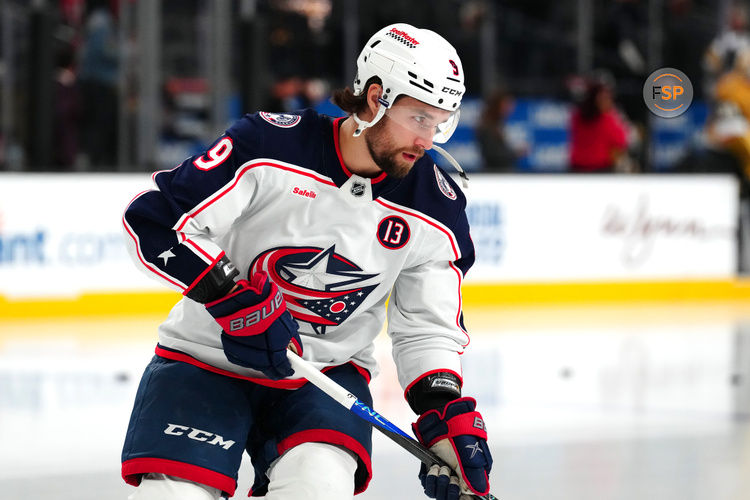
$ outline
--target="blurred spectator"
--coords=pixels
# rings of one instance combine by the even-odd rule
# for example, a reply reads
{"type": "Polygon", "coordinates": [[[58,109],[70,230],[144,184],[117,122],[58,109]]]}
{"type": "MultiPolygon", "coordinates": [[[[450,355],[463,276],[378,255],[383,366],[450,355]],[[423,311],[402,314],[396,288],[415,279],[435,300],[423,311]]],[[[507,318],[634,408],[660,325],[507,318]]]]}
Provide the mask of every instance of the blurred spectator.
{"type": "Polygon", "coordinates": [[[707,140],[714,150],[725,157],[722,164],[704,164],[699,167],[705,172],[709,167],[715,172],[725,172],[732,173],[740,180],[740,228],[738,241],[739,271],[744,274],[750,273],[750,46],[736,50],[731,71],[723,74],[716,83],[713,115],[708,127],[707,140]]]}
{"type": "Polygon", "coordinates": [[[738,248],[739,264],[739,271],[746,274],[750,271],[750,46],[738,49],[734,55],[731,70],[723,74],[715,84],[712,115],[707,126],[706,140],[708,144],[707,152],[695,152],[682,161],[679,167],[681,171],[722,173],[733,173],[740,181],[740,208],[738,248]]]}
{"type": "Polygon", "coordinates": [[[109,8],[107,0],[87,0],[87,15],[79,69],[79,76],[81,91],[84,98],[83,105],[83,149],[92,168],[99,170],[114,166],[117,158],[117,142],[118,100],[117,93],[119,56],[114,17],[109,8]]]}
{"type": "Polygon", "coordinates": [[[297,74],[288,73],[277,77],[271,86],[269,99],[265,109],[271,112],[290,112],[306,108],[309,104],[304,92],[305,85],[303,79],[297,74]]]}
{"type": "Polygon", "coordinates": [[[602,21],[597,23],[597,29],[594,64],[595,67],[606,69],[614,78],[617,83],[619,97],[625,114],[632,120],[640,124],[645,124],[648,117],[648,111],[643,102],[642,93],[643,84],[649,72],[647,71],[648,3],[641,0],[617,0],[608,4],[602,21]]]}
{"type": "Polygon", "coordinates": [[[327,98],[329,86],[324,80],[317,78],[305,78],[289,68],[282,66],[281,72],[272,83],[267,101],[263,109],[272,112],[292,112],[315,106],[327,98]]]}
{"type": "Polygon", "coordinates": [[[624,156],[627,144],[627,135],[626,126],[615,108],[611,87],[600,80],[590,80],[587,85],[584,95],[571,116],[570,133],[570,171],[581,173],[595,173],[614,172],[618,163],[624,156]]]}
{"type": "Polygon", "coordinates": [[[482,159],[482,169],[487,172],[506,173],[515,171],[517,161],[524,155],[524,151],[516,151],[508,141],[505,130],[505,123],[515,106],[514,98],[509,92],[502,90],[497,90],[486,99],[477,127],[475,131],[482,159]]]}
{"type": "Polygon", "coordinates": [[[318,78],[310,78],[304,82],[304,94],[309,107],[315,107],[326,100],[330,92],[330,85],[325,80],[318,78]]]}
{"type": "Polygon", "coordinates": [[[735,1],[730,6],[727,19],[726,26],[710,44],[704,55],[704,64],[707,80],[706,85],[710,89],[714,82],[724,73],[732,70],[737,54],[750,48],[750,34],[748,30],[748,8],[743,2],[735,1]]]}
{"type": "Polygon", "coordinates": [[[747,128],[744,119],[737,121],[736,109],[720,106],[711,114],[706,125],[706,133],[701,141],[692,146],[674,165],[673,170],[677,173],[729,173],[737,176],[741,182],[741,192],[744,198],[748,191],[747,180],[742,173],[742,164],[737,156],[729,147],[729,142],[738,134],[743,134],[747,128]]]}
{"type": "Polygon", "coordinates": [[[55,169],[68,170],[74,166],[79,150],[79,133],[81,113],[81,101],[80,90],[76,80],[75,65],[75,55],[72,47],[66,46],[57,54],[54,90],[54,131],[53,138],[54,142],[53,161],[55,169]]]}
{"type": "Polygon", "coordinates": [[[313,74],[319,74],[317,65],[326,65],[329,63],[320,57],[320,43],[310,25],[311,20],[303,6],[304,2],[292,2],[281,0],[277,0],[266,3],[269,25],[268,46],[268,57],[271,72],[279,76],[279,80],[287,81],[293,76],[301,77],[313,74]]]}
{"type": "MultiPolygon", "coordinates": [[[[708,127],[708,141],[725,148],[733,154],[739,163],[740,169],[740,179],[746,184],[750,176],[750,46],[736,54],[732,69],[720,77],[715,86],[713,116],[708,127]]],[[[746,186],[743,191],[748,191],[746,186]]]]}

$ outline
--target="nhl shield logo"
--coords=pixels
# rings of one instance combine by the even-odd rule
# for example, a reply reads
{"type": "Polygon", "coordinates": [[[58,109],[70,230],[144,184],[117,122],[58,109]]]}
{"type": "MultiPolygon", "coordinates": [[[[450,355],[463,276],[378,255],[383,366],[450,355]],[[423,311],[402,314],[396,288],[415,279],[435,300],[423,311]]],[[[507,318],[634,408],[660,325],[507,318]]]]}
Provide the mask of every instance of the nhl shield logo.
{"type": "Polygon", "coordinates": [[[273,125],[282,128],[289,128],[293,127],[299,123],[302,117],[298,115],[276,113],[264,112],[260,112],[259,114],[264,120],[273,125]]]}
{"type": "Polygon", "coordinates": [[[451,186],[442,174],[436,165],[434,165],[434,170],[438,186],[441,192],[448,198],[452,200],[456,200],[457,196],[455,192],[451,186]]]}
{"type": "Polygon", "coordinates": [[[360,197],[364,195],[366,189],[366,185],[362,183],[358,182],[354,182],[352,185],[350,190],[352,195],[356,197],[360,197]]]}

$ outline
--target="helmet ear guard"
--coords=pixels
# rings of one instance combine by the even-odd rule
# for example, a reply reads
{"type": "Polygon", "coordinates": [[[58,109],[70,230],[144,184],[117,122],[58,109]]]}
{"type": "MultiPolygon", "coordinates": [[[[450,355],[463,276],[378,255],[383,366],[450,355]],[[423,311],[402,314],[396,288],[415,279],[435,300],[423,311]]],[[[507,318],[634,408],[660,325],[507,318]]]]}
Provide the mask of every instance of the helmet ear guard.
{"type": "Polygon", "coordinates": [[[359,137],[366,128],[374,126],[385,114],[386,111],[390,106],[389,102],[382,97],[378,97],[378,101],[380,105],[373,119],[368,122],[360,119],[355,112],[351,115],[354,120],[357,124],[357,127],[353,134],[354,137],[359,137]]]}

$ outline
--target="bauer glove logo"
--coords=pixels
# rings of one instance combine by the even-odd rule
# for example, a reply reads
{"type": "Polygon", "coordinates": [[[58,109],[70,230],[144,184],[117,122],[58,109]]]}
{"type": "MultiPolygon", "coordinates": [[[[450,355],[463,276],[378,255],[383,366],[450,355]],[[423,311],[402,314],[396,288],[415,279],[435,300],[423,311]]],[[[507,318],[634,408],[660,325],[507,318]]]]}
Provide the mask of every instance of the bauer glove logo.
{"type": "Polygon", "coordinates": [[[268,307],[264,306],[259,310],[254,310],[249,314],[244,317],[240,317],[230,320],[230,332],[236,332],[245,328],[251,327],[263,320],[272,316],[277,309],[283,304],[283,297],[280,291],[278,291],[273,301],[270,301],[268,307]]]}
{"type": "Polygon", "coordinates": [[[484,430],[486,430],[486,428],[483,419],[477,416],[474,419],[473,427],[484,430]]]}

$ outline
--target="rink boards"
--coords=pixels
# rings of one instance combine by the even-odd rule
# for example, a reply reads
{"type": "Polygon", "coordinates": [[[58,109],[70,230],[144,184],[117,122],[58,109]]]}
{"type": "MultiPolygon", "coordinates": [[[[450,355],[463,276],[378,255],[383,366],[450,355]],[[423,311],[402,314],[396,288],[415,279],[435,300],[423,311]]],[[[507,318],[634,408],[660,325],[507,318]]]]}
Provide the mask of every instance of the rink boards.
{"type": "MultiPolygon", "coordinates": [[[[464,281],[465,305],[705,299],[742,299],[750,297],[750,286],[736,277],[737,251],[738,185],[731,176],[562,176],[474,175],[467,191],[467,212],[478,259],[464,281]]],[[[135,269],[124,247],[121,218],[123,210],[135,195],[153,187],[147,174],[0,174],[0,318],[52,317],[69,315],[147,313],[162,311],[180,298],[135,269]]]]}

